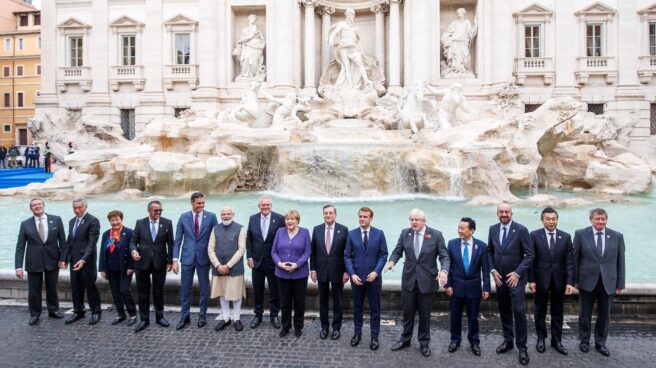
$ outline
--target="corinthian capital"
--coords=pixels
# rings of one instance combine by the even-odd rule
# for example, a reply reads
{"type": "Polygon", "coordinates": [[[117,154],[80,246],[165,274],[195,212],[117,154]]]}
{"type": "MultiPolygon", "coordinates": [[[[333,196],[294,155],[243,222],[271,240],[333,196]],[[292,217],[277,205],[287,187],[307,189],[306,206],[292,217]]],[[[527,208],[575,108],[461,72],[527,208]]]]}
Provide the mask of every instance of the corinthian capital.
{"type": "Polygon", "coordinates": [[[374,13],[386,13],[389,9],[389,5],[388,7],[387,2],[382,2],[375,5],[371,6],[370,10],[374,13]]]}
{"type": "Polygon", "coordinates": [[[313,7],[317,5],[318,1],[316,0],[298,0],[299,4],[306,7],[313,7]]]}
{"type": "Polygon", "coordinates": [[[336,10],[335,7],[328,6],[324,5],[325,6],[321,6],[317,7],[317,14],[322,16],[325,15],[330,15],[334,14],[336,10]]]}

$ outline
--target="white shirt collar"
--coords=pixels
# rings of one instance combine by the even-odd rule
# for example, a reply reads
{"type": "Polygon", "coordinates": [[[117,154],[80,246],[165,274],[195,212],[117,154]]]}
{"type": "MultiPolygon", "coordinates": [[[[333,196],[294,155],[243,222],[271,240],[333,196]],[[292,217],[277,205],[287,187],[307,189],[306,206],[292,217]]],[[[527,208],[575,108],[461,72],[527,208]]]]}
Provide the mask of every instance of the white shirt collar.
{"type": "Polygon", "coordinates": [[[503,225],[505,224],[500,223],[500,226],[501,232],[504,227],[508,229],[509,231],[512,224],[512,220],[508,222],[508,224],[503,225]]]}
{"type": "Polygon", "coordinates": [[[601,232],[602,233],[602,237],[605,237],[605,230],[606,230],[605,228],[601,230],[598,230],[593,227],[592,226],[593,234],[596,238],[597,234],[597,232],[601,232]]]}
{"type": "Polygon", "coordinates": [[[473,237],[469,238],[471,239],[465,240],[460,239],[461,243],[461,246],[464,245],[465,242],[467,242],[469,246],[473,245],[473,241],[474,239],[473,237]]]}

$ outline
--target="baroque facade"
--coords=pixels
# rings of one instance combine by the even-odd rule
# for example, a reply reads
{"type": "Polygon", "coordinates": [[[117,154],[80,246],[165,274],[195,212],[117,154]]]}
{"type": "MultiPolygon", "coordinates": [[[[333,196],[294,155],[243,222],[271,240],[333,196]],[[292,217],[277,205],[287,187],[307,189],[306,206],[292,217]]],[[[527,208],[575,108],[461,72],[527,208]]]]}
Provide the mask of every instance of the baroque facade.
{"type": "Polygon", "coordinates": [[[394,93],[420,79],[439,89],[459,82],[472,105],[489,101],[508,80],[517,84],[519,100],[528,112],[553,97],[570,96],[583,102],[582,106],[593,113],[608,113],[635,121],[630,144],[640,150],[646,149],[650,135],[656,135],[656,1],[648,0],[287,0],[56,0],[43,2],[43,74],[37,114],[62,115],[69,111],[79,111],[91,122],[121,124],[126,136],[131,139],[151,119],[179,114],[184,109],[217,111],[237,103],[253,78],[263,80],[262,88],[277,97],[296,90],[309,95],[317,92],[322,74],[333,58],[334,49],[328,44],[332,26],[345,19],[345,9],[354,9],[362,53],[373,56],[383,72],[386,91],[394,93]],[[466,42],[458,35],[467,33],[466,42]]]}

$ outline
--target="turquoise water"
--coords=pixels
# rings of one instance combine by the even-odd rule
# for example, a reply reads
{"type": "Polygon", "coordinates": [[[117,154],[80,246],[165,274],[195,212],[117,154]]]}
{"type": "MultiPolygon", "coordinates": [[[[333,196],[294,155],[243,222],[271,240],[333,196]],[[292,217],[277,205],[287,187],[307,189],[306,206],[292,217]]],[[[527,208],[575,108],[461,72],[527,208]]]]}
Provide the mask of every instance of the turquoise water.
{"type": "MultiPolygon", "coordinates": [[[[447,241],[457,237],[457,225],[461,217],[468,216],[476,220],[478,228],[474,236],[487,242],[488,227],[497,222],[494,205],[478,206],[467,205],[465,200],[457,199],[451,200],[429,196],[411,195],[373,199],[292,198],[271,193],[273,201],[273,210],[282,214],[289,209],[297,209],[301,215],[300,226],[310,228],[322,222],[322,206],[330,201],[337,206],[337,221],[351,228],[357,227],[357,210],[366,205],[374,210],[373,226],[381,229],[385,232],[390,252],[395,245],[401,230],[409,226],[407,218],[411,209],[419,208],[425,211],[428,217],[428,225],[442,231],[447,241]]],[[[610,203],[601,205],[609,212],[608,227],[624,233],[626,245],[627,280],[631,282],[656,282],[656,197],[656,192],[649,195],[629,197],[630,203],[610,203]]],[[[16,241],[20,222],[31,216],[28,198],[0,198],[0,213],[4,214],[2,230],[0,234],[0,268],[13,269],[16,241]]],[[[89,212],[101,219],[102,232],[110,228],[105,216],[110,210],[119,209],[125,213],[125,226],[132,227],[137,219],[147,216],[146,207],[148,200],[115,200],[110,194],[102,197],[89,199],[89,212]]],[[[249,216],[259,211],[256,206],[259,194],[234,194],[207,198],[206,209],[218,213],[223,206],[233,207],[236,213],[235,220],[246,225],[249,216]]],[[[559,228],[572,234],[577,229],[588,226],[588,212],[592,205],[578,207],[558,208],[560,215],[559,228]]],[[[514,210],[514,220],[533,230],[542,227],[539,218],[542,207],[516,206],[514,210]]],[[[190,210],[188,198],[171,198],[162,200],[164,209],[163,216],[172,219],[175,223],[181,213],[190,210]]],[[[70,201],[46,201],[46,211],[63,217],[65,224],[73,215],[70,201]]],[[[384,278],[400,279],[401,266],[392,273],[383,275],[384,278]]],[[[573,197],[574,193],[557,193],[561,197],[573,197]]]]}

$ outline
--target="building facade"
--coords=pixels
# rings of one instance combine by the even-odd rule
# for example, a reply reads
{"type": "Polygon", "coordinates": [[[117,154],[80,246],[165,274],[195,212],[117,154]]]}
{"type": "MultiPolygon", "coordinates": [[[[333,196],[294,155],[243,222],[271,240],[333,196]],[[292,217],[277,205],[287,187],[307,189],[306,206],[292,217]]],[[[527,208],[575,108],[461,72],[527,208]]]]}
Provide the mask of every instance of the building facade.
{"type": "Polygon", "coordinates": [[[265,89],[276,96],[293,91],[315,93],[322,73],[333,57],[328,41],[331,26],[344,18],[344,9],[355,9],[361,48],[365,54],[372,55],[384,71],[387,90],[393,92],[417,80],[425,80],[435,87],[445,87],[457,82],[463,85],[465,94],[473,104],[491,100],[501,86],[511,80],[518,86],[520,100],[526,111],[531,111],[551,97],[570,96],[581,101],[584,109],[599,114],[610,113],[634,123],[630,145],[645,150],[650,136],[656,133],[656,1],[647,0],[274,0],[53,0],[43,2],[43,78],[37,113],[64,114],[68,110],[80,111],[92,122],[122,124],[126,137],[131,138],[152,118],[176,115],[185,109],[217,111],[237,102],[248,85],[248,79],[240,78],[240,61],[235,55],[239,39],[255,14],[255,22],[266,43],[261,71],[265,89]],[[471,74],[464,76],[445,75],[445,44],[441,37],[456,19],[459,8],[465,9],[465,17],[476,29],[471,42],[471,74]]]}

